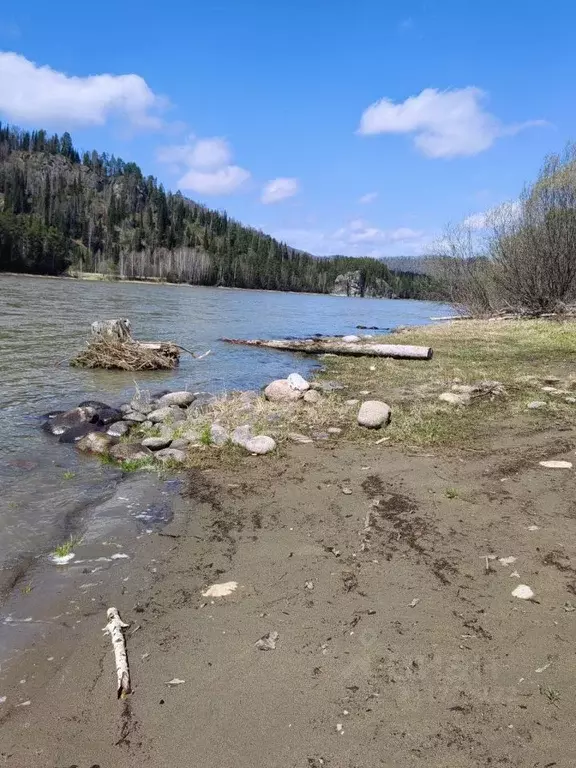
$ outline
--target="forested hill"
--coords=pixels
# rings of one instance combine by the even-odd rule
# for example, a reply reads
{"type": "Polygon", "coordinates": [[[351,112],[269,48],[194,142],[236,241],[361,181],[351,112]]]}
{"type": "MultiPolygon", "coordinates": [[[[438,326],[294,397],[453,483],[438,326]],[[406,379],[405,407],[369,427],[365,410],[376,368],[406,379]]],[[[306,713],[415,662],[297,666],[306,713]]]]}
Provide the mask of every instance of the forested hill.
{"type": "Polygon", "coordinates": [[[28,132],[0,124],[0,271],[56,275],[76,270],[123,278],[158,278],[169,281],[211,285],[332,293],[337,277],[354,271],[355,281],[340,280],[338,284],[360,286],[361,295],[393,296],[421,298],[429,296],[430,280],[424,276],[392,271],[379,260],[340,257],[318,258],[291,248],[254,229],[242,225],[226,215],[197,204],[178,193],[169,193],[151,176],[145,177],[137,165],[97,151],[78,153],[69,134],[49,136],[44,130],[28,132]]]}

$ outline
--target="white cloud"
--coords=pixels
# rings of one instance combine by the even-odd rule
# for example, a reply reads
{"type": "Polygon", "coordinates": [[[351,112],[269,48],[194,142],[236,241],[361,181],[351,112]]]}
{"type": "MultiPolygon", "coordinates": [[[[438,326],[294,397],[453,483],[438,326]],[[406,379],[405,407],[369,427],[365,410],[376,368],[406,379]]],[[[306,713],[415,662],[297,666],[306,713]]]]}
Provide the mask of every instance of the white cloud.
{"type": "Polygon", "coordinates": [[[371,135],[387,133],[398,134],[413,134],[416,147],[427,157],[436,158],[475,155],[491,147],[497,138],[515,134],[527,127],[545,124],[545,121],[530,121],[513,125],[505,125],[483,107],[488,94],[478,88],[470,86],[464,88],[441,91],[429,88],[397,104],[386,97],[370,105],[362,114],[358,132],[362,135],[371,135]]]}
{"type": "Polygon", "coordinates": [[[261,202],[265,204],[272,204],[294,196],[299,192],[299,184],[298,179],[294,178],[280,177],[266,183],[263,188],[261,198],[261,202]]]}
{"type": "Polygon", "coordinates": [[[166,100],[154,93],[142,77],[134,74],[117,75],[105,74],[83,77],[69,76],[45,66],[39,66],[18,53],[0,52],[0,114],[15,122],[77,126],[104,125],[110,117],[122,118],[133,126],[157,129],[162,127],[163,123],[158,114],[166,105],[166,100]]]}
{"type": "Polygon", "coordinates": [[[370,192],[360,197],[358,201],[359,204],[369,204],[375,200],[376,200],[378,196],[378,192],[370,192]]]}
{"type": "Polygon", "coordinates": [[[177,183],[180,189],[193,191],[203,195],[223,195],[230,194],[244,185],[250,178],[249,171],[231,163],[233,150],[225,139],[217,137],[199,139],[190,134],[185,144],[160,147],[157,151],[158,161],[169,165],[174,172],[183,174],[177,183]]]}
{"type": "Polygon", "coordinates": [[[333,232],[328,233],[318,229],[285,229],[274,232],[274,236],[295,247],[317,255],[327,255],[340,254],[352,256],[371,256],[377,258],[383,256],[421,254],[434,237],[426,232],[404,227],[382,229],[371,225],[361,219],[355,219],[333,232]]]}
{"type": "Polygon", "coordinates": [[[492,225],[513,220],[519,217],[521,212],[521,204],[519,200],[505,202],[505,203],[491,208],[483,212],[476,213],[469,216],[462,222],[463,226],[473,230],[481,231],[488,228],[492,225]]]}

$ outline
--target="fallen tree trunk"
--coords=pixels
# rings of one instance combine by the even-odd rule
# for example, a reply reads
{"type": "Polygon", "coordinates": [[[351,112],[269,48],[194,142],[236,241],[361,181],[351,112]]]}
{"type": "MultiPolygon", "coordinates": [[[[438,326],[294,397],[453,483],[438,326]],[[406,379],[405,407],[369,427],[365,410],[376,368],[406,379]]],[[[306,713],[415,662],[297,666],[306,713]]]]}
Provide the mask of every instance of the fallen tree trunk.
{"type": "Polygon", "coordinates": [[[248,340],[223,338],[222,341],[233,344],[252,346],[310,354],[331,354],[357,356],[384,357],[402,359],[414,359],[431,360],[433,353],[432,347],[374,343],[361,344],[363,343],[346,342],[338,339],[275,340],[248,340]]]}
{"type": "Polygon", "coordinates": [[[130,625],[121,620],[118,610],[114,607],[110,607],[107,612],[108,623],[103,631],[110,635],[112,642],[114,652],[117,677],[117,698],[124,698],[131,693],[131,687],[126,645],[123,630],[130,625]]]}

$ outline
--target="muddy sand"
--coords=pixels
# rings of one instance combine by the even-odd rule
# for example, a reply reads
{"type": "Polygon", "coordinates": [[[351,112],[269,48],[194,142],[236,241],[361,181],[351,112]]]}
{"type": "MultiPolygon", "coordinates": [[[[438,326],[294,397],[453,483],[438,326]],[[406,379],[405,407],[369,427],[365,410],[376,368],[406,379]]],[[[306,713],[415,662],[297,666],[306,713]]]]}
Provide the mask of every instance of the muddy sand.
{"type": "Polygon", "coordinates": [[[0,764],[15,768],[209,767],[214,768],[315,768],[525,766],[544,768],[576,766],[574,656],[576,628],[576,514],[573,471],[541,468],[541,459],[575,459],[576,429],[496,439],[485,453],[435,450],[409,455],[382,444],[362,447],[335,443],[293,446],[283,458],[248,457],[237,468],[189,472],[175,520],[161,532],[132,542],[131,559],[118,563],[111,577],[76,593],[62,592],[63,613],[15,666],[1,672],[0,764]],[[116,699],[114,662],[109,638],[102,634],[107,606],[115,604],[131,627],[126,633],[134,693],[123,702],[116,699]],[[227,597],[205,598],[202,593],[210,584],[237,581],[237,589],[227,597]],[[275,649],[260,650],[255,643],[269,632],[278,632],[275,649]],[[510,594],[520,583],[532,587],[534,599],[526,602],[510,594]]]}

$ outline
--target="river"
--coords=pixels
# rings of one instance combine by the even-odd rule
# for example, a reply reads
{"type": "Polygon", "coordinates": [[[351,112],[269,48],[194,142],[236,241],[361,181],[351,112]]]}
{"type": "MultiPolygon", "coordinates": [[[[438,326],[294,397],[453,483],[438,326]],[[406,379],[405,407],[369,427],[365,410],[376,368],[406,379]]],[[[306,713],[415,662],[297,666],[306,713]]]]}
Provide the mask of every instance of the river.
{"type": "Polygon", "coordinates": [[[431,315],[446,314],[448,308],[427,302],[355,298],[168,285],[78,281],[0,275],[0,570],[12,573],[16,561],[24,567],[51,547],[91,512],[90,507],[110,496],[118,471],[77,453],[70,445],[59,444],[40,430],[41,414],[57,409],[66,409],[91,396],[117,405],[126,400],[134,386],[217,392],[229,389],[255,389],[294,370],[306,374],[316,364],[314,360],[280,352],[227,345],[218,340],[222,337],[272,338],[276,337],[355,333],[358,325],[388,329],[396,325],[427,324],[431,315]],[[184,354],[177,371],[143,374],[75,369],[66,363],[84,343],[93,319],[129,317],[136,338],[172,340],[199,353],[211,349],[211,354],[199,362],[184,354]]]}

